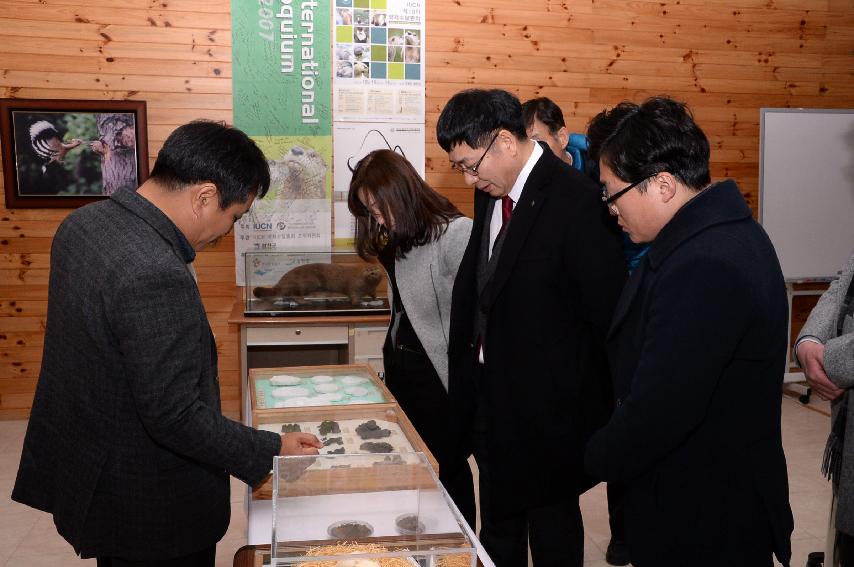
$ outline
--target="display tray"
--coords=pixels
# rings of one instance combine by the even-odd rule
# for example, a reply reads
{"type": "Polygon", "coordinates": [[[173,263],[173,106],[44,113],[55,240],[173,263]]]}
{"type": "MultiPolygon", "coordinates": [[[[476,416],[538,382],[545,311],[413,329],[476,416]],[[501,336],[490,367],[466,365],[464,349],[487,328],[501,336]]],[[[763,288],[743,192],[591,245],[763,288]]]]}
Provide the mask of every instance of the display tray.
{"type": "MultiPolygon", "coordinates": [[[[270,545],[248,545],[241,548],[235,553],[234,562],[234,567],[273,567],[271,554],[270,545]]],[[[470,567],[468,561],[457,555],[441,555],[442,559],[432,560],[428,557],[411,556],[406,558],[406,565],[394,562],[402,567],[470,567]]],[[[283,558],[276,560],[279,567],[286,565],[296,565],[294,561],[289,562],[283,558]]],[[[379,563],[380,567],[394,567],[384,560],[374,562],[379,563]]],[[[450,541],[445,544],[462,546],[465,542],[450,541]]],[[[476,556],[476,563],[477,567],[483,567],[480,557],[476,556]]],[[[324,562],[324,565],[338,566],[338,561],[333,562],[324,562]]],[[[409,549],[409,544],[405,541],[399,542],[405,549],[409,549]]],[[[302,563],[299,567],[314,567],[309,563],[302,563]]],[[[323,547],[314,548],[318,552],[323,552],[323,547]]],[[[440,541],[439,546],[446,542],[440,541]]],[[[283,554],[287,552],[283,549],[283,554]]]]}
{"type": "MultiPolygon", "coordinates": [[[[407,453],[415,450],[402,428],[397,422],[379,418],[370,418],[361,417],[357,419],[341,420],[329,420],[309,422],[305,421],[284,423],[272,423],[262,424],[257,428],[277,433],[304,432],[313,434],[325,444],[319,451],[321,455],[334,454],[362,454],[407,453]]],[[[321,461],[315,464],[320,467],[326,461],[321,461]]]]}
{"type": "MultiPolygon", "coordinates": [[[[316,494],[329,484],[341,487],[341,491],[363,492],[377,490],[379,485],[388,489],[398,489],[407,486],[411,466],[400,462],[399,454],[423,453],[430,466],[438,473],[438,463],[403,412],[395,405],[330,406],[325,408],[290,408],[257,412],[257,428],[282,433],[283,426],[300,425],[300,430],[315,434],[326,445],[320,450],[322,457],[299,462],[308,466],[306,471],[297,470],[292,472],[306,477],[305,485],[293,485],[307,491],[306,494],[316,494]],[[327,458],[342,449],[345,455],[352,455],[354,460],[346,467],[327,458]],[[370,469],[380,465],[380,471],[363,470],[359,471],[352,470],[357,465],[370,469]],[[357,432],[358,426],[371,422],[375,424],[357,432]],[[338,431],[329,428],[332,421],[338,425],[338,431]],[[328,427],[319,429],[325,421],[328,427]]],[[[253,490],[253,499],[270,499],[273,491],[271,478],[253,490]]]]}
{"type": "Polygon", "coordinates": [[[472,546],[467,539],[457,534],[450,533],[426,535],[417,538],[410,536],[388,536],[373,538],[363,538],[356,541],[340,543],[332,543],[327,540],[318,540],[280,544],[278,550],[279,556],[273,561],[272,554],[267,554],[264,565],[272,567],[298,566],[303,567],[472,567],[476,561],[472,546]]]}
{"type": "Polygon", "coordinates": [[[268,252],[246,252],[245,257],[245,315],[265,317],[311,315],[360,315],[383,314],[389,312],[386,272],[380,264],[365,261],[352,251],[302,252],[268,252]]]}
{"type": "Polygon", "coordinates": [[[475,549],[464,528],[464,522],[442,488],[424,453],[398,453],[387,455],[394,464],[377,463],[372,455],[333,455],[317,457],[279,457],[274,460],[274,488],[271,560],[273,565],[300,565],[306,567],[470,567],[476,563],[475,549]],[[326,460],[323,470],[336,474],[321,476],[311,469],[320,460],[326,460]]]}
{"type": "Polygon", "coordinates": [[[368,364],[353,364],[351,365],[327,365],[294,367],[249,369],[249,379],[253,410],[262,410],[319,406],[335,406],[369,404],[393,403],[394,399],[368,364]]]}

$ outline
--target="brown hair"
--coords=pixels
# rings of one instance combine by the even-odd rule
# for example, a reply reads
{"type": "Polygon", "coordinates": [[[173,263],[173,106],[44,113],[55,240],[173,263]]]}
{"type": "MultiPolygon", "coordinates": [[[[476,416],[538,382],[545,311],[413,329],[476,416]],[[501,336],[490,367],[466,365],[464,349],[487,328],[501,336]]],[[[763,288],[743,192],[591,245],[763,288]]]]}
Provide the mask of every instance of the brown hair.
{"type": "Polygon", "coordinates": [[[448,199],[431,188],[404,157],[390,150],[383,149],[371,152],[361,160],[354,169],[348,196],[348,207],[356,219],[356,249],[361,258],[376,256],[388,244],[395,246],[397,258],[402,258],[413,248],[436,240],[446,231],[449,221],[463,215],[448,199]],[[363,195],[370,195],[385,220],[385,226],[380,225],[359,197],[360,190],[363,195]]]}

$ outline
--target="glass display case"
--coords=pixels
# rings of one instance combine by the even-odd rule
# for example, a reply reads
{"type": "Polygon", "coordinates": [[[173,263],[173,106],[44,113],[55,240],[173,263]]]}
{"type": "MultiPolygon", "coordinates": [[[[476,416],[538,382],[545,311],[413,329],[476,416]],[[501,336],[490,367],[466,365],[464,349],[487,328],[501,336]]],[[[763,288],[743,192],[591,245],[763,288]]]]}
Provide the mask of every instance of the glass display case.
{"type": "Polygon", "coordinates": [[[277,457],[274,461],[271,566],[276,567],[474,567],[477,561],[475,548],[464,527],[464,521],[442,488],[426,456],[420,453],[365,454],[326,455],[315,457],[277,457]]]}
{"type": "Polygon", "coordinates": [[[245,315],[250,316],[261,316],[359,314],[380,314],[389,312],[386,272],[380,264],[367,262],[353,252],[335,251],[331,252],[245,252],[245,315]]]}
{"type": "Polygon", "coordinates": [[[253,413],[264,410],[288,408],[394,403],[393,397],[368,364],[351,364],[349,365],[324,365],[293,367],[249,369],[249,379],[253,413]]]}

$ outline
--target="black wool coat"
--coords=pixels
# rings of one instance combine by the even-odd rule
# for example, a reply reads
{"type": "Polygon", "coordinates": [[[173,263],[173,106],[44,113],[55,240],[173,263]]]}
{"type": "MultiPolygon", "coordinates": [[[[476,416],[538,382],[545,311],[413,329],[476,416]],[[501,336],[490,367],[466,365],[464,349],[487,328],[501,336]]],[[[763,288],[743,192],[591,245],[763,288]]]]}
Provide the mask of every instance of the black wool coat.
{"type": "Polygon", "coordinates": [[[788,498],[786,463],[781,440],[781,386],[786,358],[788,310],[784,280],[772,243],[755,220],[734,182],[727,181],[711,186],[688,202],[661,231],[623,291],[608,338],[608,351],[618,404],[607,426],[594,434],[587,447],[586,466],[595,478],[626,484],[626,531],[633,564],[639,567],[756,566],[756,553],[770,561],[771,548],[785,565],[789,562],[793,520],[788,498]]]}
{"type": "Polygon", "coordinates": [[[487,318],[483,388],[489,421],[486,434],[491,463],[492,499],[496,513],[510,515],[563,498],[573,498],[590,483],[583,473],[583,448],[590,433],[606,421],[610,413],[612,397],[605,350],[605,335],[627,273],[621,250],[621,235],[602,202],[599,188],[588,178],[557,158],[543,144],[543,153],[533,168],[513,212],[493,276],[480,297],[477,292],[476,274],[491,196],[476,190],[473,229],[453,288],[449,348],[449,394],[462,418],[459,428],[461,441],[470,439],[477,395],[473,381],[476,366],[474,310],[479,308],[487,318]]]}
{"type": "Polygon", "coordinates": [[[167,559],[195,552],[215,544],[227,530],[230,513],[230,473],[250,484],[259,483],[272,468],[272,459],[280,449],[280,436],[246,427],[221,416],[216,349],[198,288],[186,265],[195,255],[187,240],[161,211],[134,191],[121,190],[108,199],[74,211],[60,226],[53,241],[47,319],[42,364],[12,499],[52,514],[58,531],[83,557],[108,556],[136,560],[167,559]]]}

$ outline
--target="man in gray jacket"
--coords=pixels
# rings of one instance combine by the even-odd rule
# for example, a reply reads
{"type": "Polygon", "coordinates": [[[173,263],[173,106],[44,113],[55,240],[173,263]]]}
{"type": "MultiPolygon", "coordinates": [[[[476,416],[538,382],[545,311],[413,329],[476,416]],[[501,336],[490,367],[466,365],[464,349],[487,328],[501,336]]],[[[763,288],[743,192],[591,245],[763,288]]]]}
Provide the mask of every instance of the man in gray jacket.
{"type": "Polygon", "coordinates": [[[261,151],[242,131],[204,120],[179,127],[165,141],[149,179],[136,191],[121,189],[107,199],[73,211],[59,227],[52,244],[47,320],[41,369],[12,499],[52,514],[57,530],[83,558],[97,557],[99,567],[156,565],[213,566],[216,544],[228,527],[230,511],[230,474],[253,486],[268,476],[275,454],[317,454],[318,439],[306,434],[279,435],[252,429],[221,416],[216,345],[190,264],[198,252],[230,231],[234,222],[270,187],[269,169],[261,151]]]}
{"type": "Polygon", "coordinates": [[[828,549],[835,556],[832,562],[828,556],[825,565],[854,566],[854,418],[850,392],[854,384],[854,297],[854,253],[849,258],[840,276],[821,297],[801,331],[796,344],[795,353],[810,386],[822,399],[832,400],[831,433],[827,444],[822,470],[833,482],[836,515],[835,520],[835,534],[831,533],[828,549]]]}

